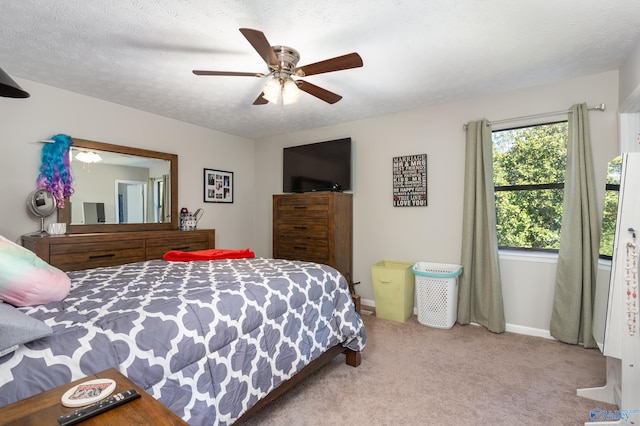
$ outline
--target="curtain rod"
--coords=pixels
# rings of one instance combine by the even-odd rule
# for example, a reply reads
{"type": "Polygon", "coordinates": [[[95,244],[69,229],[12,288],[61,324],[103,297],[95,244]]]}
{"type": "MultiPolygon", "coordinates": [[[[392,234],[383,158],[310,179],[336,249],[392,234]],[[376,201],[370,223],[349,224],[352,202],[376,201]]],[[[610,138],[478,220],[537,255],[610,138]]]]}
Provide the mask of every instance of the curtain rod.
{"type": "MultiPolygon", "coordinates": [[[[571,113],[571,109],[560,111],[542,113],[529,115],[511,118],[505,119],[489,122],[489,125],[500,124],[527,119],[535,118],[539,118],[558,115],[571,113]]],[[[601,111],[605,111],[606,107],[607,106],[603,103],[595,106],[591,106],[586,109],[590,110],[601,111]]],[[[467,129],[467,124],[463,125],[463,130],[466,131],[467,129]]]]}

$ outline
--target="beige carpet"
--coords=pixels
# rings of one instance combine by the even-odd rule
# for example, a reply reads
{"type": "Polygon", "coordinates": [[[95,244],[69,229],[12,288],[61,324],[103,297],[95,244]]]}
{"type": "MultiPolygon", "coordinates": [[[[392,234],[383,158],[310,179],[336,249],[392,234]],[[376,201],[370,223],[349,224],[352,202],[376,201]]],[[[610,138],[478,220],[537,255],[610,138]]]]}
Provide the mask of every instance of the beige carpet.
{"type": "Polygon", "coordinates": [[[422,326],[415,317],[403,324],[365,315],[364,320],[368,336],[367,346],[362,355],[362,366],[355,368],[344,365],[344,356],[340,356],[245,423],[249,425],[490,425],[580,425],[589,420],[590,411],[595,407],[614,410],[614,406],[576,396],[576,389],[605,385],[605,359],[598,350],[589,350],[555,341],[510,333],[494,334],[479,326],[455,326],[451,329],[443,330],[422,326]]]}

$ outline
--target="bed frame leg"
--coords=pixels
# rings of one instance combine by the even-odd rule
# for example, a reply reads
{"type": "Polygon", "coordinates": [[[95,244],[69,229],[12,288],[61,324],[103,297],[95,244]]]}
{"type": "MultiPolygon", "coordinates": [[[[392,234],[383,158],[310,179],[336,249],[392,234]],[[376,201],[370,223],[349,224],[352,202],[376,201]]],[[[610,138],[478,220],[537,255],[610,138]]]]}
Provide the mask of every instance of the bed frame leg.
{"type": "Polygon", "coordinates": [[[353,367],[358,367],[361,363],[361,353],[359,352],[354,351],[350,349],[346,349],[345,351],[346,359],[346,364],[353,367]]]}

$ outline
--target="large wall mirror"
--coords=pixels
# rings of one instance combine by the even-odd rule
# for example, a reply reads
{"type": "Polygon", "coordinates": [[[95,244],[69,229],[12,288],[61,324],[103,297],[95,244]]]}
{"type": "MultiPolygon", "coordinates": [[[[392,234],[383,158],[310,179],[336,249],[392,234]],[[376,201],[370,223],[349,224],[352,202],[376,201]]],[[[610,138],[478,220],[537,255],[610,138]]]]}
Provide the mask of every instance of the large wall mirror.
{"type": "Polygon", "coordinates": [[[615,238],[619,208],[619,194],[622,176],[622,157],[618,156],[608,163],[604,202],[603,207],[600,248],[600,259],[608,262],[608,273],[601,276],[598,274],[595,291],[593,313],[593,335],[600,350],[604,353],[604,346],[606,331],[607,312],[609,303],[609,298],[612,276],[611,263],[615,246],[615,238]]]}
{"type": "Polygon", "coordinates": [[[67,233],[115,232],[126,231],[169,230],[178,228],[177,205],[178,170],[178,155],[74,138],[70,153],[74,192],[63,209],[58,210],[58,221],[67,223],[67,233]]]}

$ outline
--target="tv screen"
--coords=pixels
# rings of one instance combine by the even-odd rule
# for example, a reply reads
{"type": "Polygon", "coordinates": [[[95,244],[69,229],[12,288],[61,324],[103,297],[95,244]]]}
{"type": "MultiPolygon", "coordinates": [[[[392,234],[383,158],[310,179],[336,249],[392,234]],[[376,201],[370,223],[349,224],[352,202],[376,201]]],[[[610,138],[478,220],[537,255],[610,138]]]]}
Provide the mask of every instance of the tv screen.
{"type": "Polygon", "coordinates": [[[351,137],[335,140],[283,148],[283,192],[340,191],[351,190],[351,137]]]}

